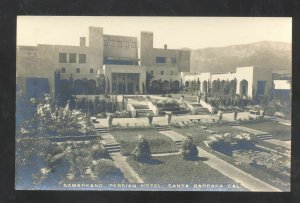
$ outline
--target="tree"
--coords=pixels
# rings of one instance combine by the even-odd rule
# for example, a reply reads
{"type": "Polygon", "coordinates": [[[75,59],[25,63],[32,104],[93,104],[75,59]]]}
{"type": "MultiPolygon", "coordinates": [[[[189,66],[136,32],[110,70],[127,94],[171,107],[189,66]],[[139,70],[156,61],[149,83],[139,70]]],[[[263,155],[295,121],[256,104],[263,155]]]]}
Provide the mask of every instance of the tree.
{"type": "Polygon", "coordinates": [[[107,88],[106,93],[110,93],[110,82],[108,78],[107,79],[107,88]]]}
{"type": "Polygon", "coordinates": [[[237,80],[235,79],[233,80],[231,80],[230,83],[230,89],[229,87],[230,94],[231,96],[235,96],[236,92],[236,90],[237,80]]]}
{"type": "Polygon", "coordinates": [[[106,82],[105,77],[102,73],[97,79],[97,84],[98,86],[97,90],[98,88],[98,93],[103,94],[105,93],[106,89],[106,82]]]}
{"type": "Polygon", "coordinates": [[[146,89],[149,90],[150,86],[150,82],[153,78],[154,76],[151,74],[147,72],[146,73],[146,89]]]}
{"type": "Polygon", "coordinates": [[[41,137],[49,135],[57,135],[61,136],[68,135],[74,135],[90,133],[94,133],[92,126],[88,119],[79,111],[75,110],[71,110],[68,103],[63,107],[58,106],[53,98],[46,94],[44,98],[37,101],[34,101],[36,106],[36,112],[32,119],[22,125],[23,129],[31,134],[31,136],[36,136],[41,137]]]}
{"type": "Polygon", "coordinates": [[[102,110],[99,109],[101,109],[100,105],[101,105],[100,97],[98,96],[97,95],[94,99],[94,113],[97,114],[102,110]]]}
{"type": "Polygon", "coordinates": [[[196,145],[194,144],[193,139],[190,135],[189,135],[186,140],[185,139],[182,145],[182,149],[181,151],[183,158],[183,159],[188,160],[193,160],[197,158],[198,156],[198,150],[196,145]]]}
{"type": "Polygon", "coordinates": [[[227,80],[226,80],[223,87],[224,95],[228,95],[230,90],[230,82],[227,80]]]}

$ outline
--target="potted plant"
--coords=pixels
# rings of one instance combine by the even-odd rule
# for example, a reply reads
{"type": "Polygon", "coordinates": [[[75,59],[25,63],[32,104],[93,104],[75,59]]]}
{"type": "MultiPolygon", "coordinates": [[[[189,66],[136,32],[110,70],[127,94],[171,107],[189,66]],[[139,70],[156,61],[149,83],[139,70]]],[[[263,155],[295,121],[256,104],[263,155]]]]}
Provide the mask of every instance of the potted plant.
{"type": "Polygon", "coordinates": [[[150,127],[152,124],[154,114],[152,113],[148,113],[147,116],[149,124],[150,127]]]}
{"type": "Polygon", "coordinates": [[[172,114],[172,112],[166,112],[166,116],[167,124],[170,125],[172,114]]]}
{"type": "Polygon", "coordinates": [[[237,110],[234,110],[233,114],[234,118],[234,120],[237,120],[237,116],[238,114],[237,110]]]}
{"type": "Polygon", "coordinates": [[[107,114],[108,126],[110,130],[112,127],[113,115],[115,114],[109,113],[107,114]]]}
{"type": "Polygon", "coordinates": [[[264,118],[265,112],[263,109],[260,109],[260,115],[263,119],[264,118]]]}
{"type": "Polygon", "coordinates": [[[221,111],[218,112],[219,117],[219,121],[221,121],[222,120],[223,112],[221,111]]]}

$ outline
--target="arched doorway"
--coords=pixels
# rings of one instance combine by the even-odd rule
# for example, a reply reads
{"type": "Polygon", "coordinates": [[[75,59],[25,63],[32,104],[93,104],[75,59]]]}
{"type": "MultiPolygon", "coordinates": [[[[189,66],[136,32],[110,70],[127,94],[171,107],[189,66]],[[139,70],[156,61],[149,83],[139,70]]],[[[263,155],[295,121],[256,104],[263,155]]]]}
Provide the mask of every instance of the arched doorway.
{"type": "Polygon", "coordinates": [[[175,80],[177,81],[173,81],[171,84],[171,91],[176,92],[179,90],[179,81],[175,80]]]}
{"type": "Polygon", "coordinates": [[[162,87],[164,91],[168,91],[170,89],[170,85],[169,81],[165,80],[162,84],[162,87]]]}
{"type": "Polygon", "coordinates": [[[74,93],[77,94],[84,94],[84,89],[85,91],[84,85],[82,80],[78,79],[74,81],[74,93]]]}
{"type": "Polygon", "coordinates": [[[220,89],[219,91],[220,83],[219,85],[220,81],[218,80],[214,80],[212,83],[212,93],[214,94],[219,93],[220,89]]]}
{"type": "Polygon", "coordinates": [[[207,90],[208,84],[206,80],[204,82],[203,80],[202,87],[202,92],[208,93],[207,92],[207,90]]]}
{"type": "Polygon", "coordinates": [[[88,94],[95,94],[96,88],[96,81],[91,79],[92,80],[88,80],[86,85],[87,87],[86,88],[88,92],[88,94]]]}

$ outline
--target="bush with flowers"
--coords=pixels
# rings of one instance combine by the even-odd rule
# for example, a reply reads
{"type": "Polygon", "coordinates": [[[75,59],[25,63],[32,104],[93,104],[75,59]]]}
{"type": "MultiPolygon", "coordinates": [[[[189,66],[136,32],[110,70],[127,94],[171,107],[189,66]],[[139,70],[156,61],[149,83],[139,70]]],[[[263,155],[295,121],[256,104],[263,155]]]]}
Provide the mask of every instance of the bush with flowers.
{"type": "Polygon", "coordinates": [[[18,135],[25,135],[25,134],[33,136],[64,136],[85,135],[94,134],[95,132],[94,127],[88,117],[81,112],[77,110],[71,110],[68,103],[63,107],[58,106],[55,100],[48,95],[44,95],[46,96],[42,99],[31,99],[32,103],[36,106],[36,112],[33,117],[33,118],[23,123],[18,135]]]}
{"type": "Polygon", "coordinates": [[[254,147],[255,147],[255,139],[249,133],[235,134],[226,133],[222,135],[215,135],[211,136],[207,142],[207,143],[211,148],[215,150],[231,156],[232,155],[232,151],[238,149],[250,149],[254,147]]]}

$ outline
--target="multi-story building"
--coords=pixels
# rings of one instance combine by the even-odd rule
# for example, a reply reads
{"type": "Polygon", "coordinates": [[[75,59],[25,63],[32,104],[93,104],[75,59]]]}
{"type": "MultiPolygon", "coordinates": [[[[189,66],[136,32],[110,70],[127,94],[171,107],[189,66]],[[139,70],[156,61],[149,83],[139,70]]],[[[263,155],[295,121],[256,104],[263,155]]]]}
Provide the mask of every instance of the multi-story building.
{"type": "Polygon", "coordinates": [[[162,83],[164,89],[179,89],[180,72],[185,71],[189,72],[189,51],[167,49],[166,44],[164,49],[159,49],[153,48],[153,33],[149,32],[142,32],[140,43],[140,59],[139,57],[137,37],[107,35],[103,34],[103,28],[99,27],[89,27],[89,44],[87,46],[85,37],[80,37],[80,46],[48,45],[39,44],[36,46],[17,46],[17,86],[30,97],[36,97],[48,93],[55,96],[57,79],[62,85],[64,81],[72,81],[72,87],[76,90],[74,94],[83,94],[86,89],[82,87],[87,85],[88,93],[92,93],[101,84],[97,82],[99,77],[105,78],[106,93],[111,93],[116,92],[126,94],[146,93],[146,72],[152,76],[151,84],[156,85],[158,80],[162,83]]]}
{"type": "MultiPolygon", "coordinates": [[[[222,86],[227,82],[235,90],[235,94],[237,94],[244,98],[251,99],[255,98],[257,96],[261,96],[270,94],[270,91],[274,85],[272,77],[272,69],[264,67],[253,66],[251,67],[240,67],[236,68],[236,72],[223,73],[219,74],[205,73],[181,73],[181,77],[183,82],[185,86],[190,86],[192,82],[199,83],[199,88],[201,93],[207,92],[215,87],[222,86]]],[[[226,95],[230,92],[225,92],[226,95]]]]}
{"type": "Polygon", "coordinates": [[[38,97],[45,93],[49,93],[54,96],[58,85],[71,84],[73,90],[72,94],[95,94],[100,85],[105,86],[105,93],[140,94],[146,93],[149,89],[161,91],[172,91],[176,92],[181,86],[189,86],[189,83],[195,82],[199,83],[199,88],[200,92],[207,92],[211,87],[216,86],[218,82],[224,85],[226,81],[233,82],[235,86],[234,90],[236,94],[252,99],[257,95],[267,95],[273,86],[272,73],[271,69],[260,67],[238,67],[235,73],[216,74],[208,73],[190,73],[190,51],[169,49],[166,44],[163,48],[153,48],[153,41],[154,37],[152,32],[141,32],[140,43],[138,41],[137,37],[108,35],[103,34],[103,28],[99,27],[89,27],[89,42],[87,46],[86,37],[80,37],[80,46],[49,45],[39,44],[36,46],[17,46],[17,87],[23,91],[28,97],[38,97]],[[99,82],[99,78],[104,79],[104,83],[99,82]]]}

